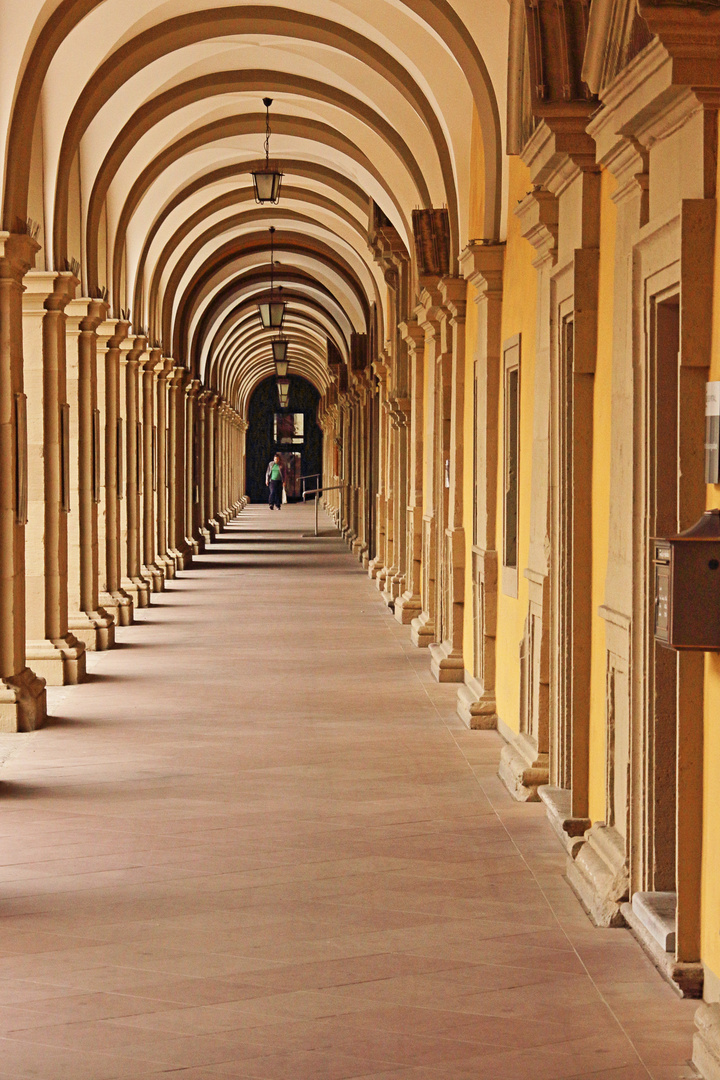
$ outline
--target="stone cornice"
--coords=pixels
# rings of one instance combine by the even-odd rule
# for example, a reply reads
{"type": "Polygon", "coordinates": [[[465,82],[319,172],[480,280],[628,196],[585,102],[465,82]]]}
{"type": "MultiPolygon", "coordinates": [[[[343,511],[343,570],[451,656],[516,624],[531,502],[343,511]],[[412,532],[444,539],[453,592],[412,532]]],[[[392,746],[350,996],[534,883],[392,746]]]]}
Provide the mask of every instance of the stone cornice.
{"type": "Polygon", "coordinates": [[[487,294],[502,294],[503,286],[504,261],[506,246],[504,242],[484,242],[473,241],[460,253],[459,265],[462,276],[476,288],[476,304],[487,294]]]}

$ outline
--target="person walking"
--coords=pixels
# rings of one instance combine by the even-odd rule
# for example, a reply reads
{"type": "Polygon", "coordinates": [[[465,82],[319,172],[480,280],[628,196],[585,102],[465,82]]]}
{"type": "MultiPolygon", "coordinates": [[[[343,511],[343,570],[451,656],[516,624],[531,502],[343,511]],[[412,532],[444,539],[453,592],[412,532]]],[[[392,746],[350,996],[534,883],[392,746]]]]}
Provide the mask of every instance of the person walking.
{"type": "Polygon", "coordinates": [[[285,482],[285,469],[282,463],[281,455],[277,452],[268,465],[266,472],[266,485],[269,489],[269,507],[271,511],[276,507],[280,511],[282,503],[282,495],[285,482]]]}

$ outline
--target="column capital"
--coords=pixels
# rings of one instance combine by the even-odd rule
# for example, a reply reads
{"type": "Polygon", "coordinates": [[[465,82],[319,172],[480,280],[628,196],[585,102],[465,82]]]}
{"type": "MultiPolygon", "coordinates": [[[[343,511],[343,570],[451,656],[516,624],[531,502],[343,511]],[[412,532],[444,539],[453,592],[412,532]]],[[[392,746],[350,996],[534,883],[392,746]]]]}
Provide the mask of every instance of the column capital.
{"type": "Polygon", "coordinates": [[[503,278],[506,243],[493,241],[472,241],[461,253],[459,259],[460,270],[464,278],[474,286],[476,291],[475,302],[490,294],[501,295],[503,290],[503,278]]]}
{"type": "Polygon", "coordinates": [[[193,399],[197,399],[199,393],[202,387],[202,385],[198,379],[191,379],[191,381],[185,385],[185,392],[187,397],[193,399]]]}
{"type": "Polygon", "coordinates": [[[109,312],[109,306],[104,300],[88,297],[80,297],[69,301],[66,308],[68,319],[67,328],[69,333],[94,332],[101,323],[106,320],[109,312]]]}
{"type": "Polygon", "coordinates": [[[42,315],[48,311],[63,311],[68,303],[74,296],[75,291],[79,283],[78,279],[70,272],[45,271],[30,269],[23,279],[24,291],[22,301],[24,314],[35,314],[42,315]]]}
{"type": "Polygon", "coordinates": [[[35,257],[41,246],[37,241],[27,234],[23,233],[12,233],[5,231],[0,231],[0,278],[11,278],[17,280],[21,279],[34,265],[35,257]]]}
{"type": "Polygon", "coordinates": [[[144,373],[151,374],[158,368],[162,361],[162,350],[158,348],[150,348],[140,357],[142,368],[144,373]]]}
{"type": "Polygon", "coordinates": [[[440,290],[443,301],[443,307],[450,316],[453,322],[464,320],[466,308],[467,284],[464,277],[446,277],[440,281],[440,290]]]}
{"type": "Polygon", "coordinates": [[[126,338],[130,325],[129,321],[120,319],[111,318],[104,321],[98,325],[96,331],[98,350],[101,351],[120,347],[122,343],[126,338]]]}

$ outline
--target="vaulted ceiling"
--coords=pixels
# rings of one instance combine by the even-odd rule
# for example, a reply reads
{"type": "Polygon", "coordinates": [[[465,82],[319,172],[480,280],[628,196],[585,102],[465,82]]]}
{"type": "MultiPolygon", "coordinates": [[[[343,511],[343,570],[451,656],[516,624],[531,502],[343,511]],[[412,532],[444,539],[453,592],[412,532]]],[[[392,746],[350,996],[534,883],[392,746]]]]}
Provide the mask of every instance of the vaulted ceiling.
{"type": "Polygon", "coordinates": [[[272,371],[269,332],[261,329],[254,305],[270,288],[269,227],[275,226],[275,281],[287,297],[291,368],[322,388],[327,384],[327,338],[347,358],[351,332],[368,333],[373,319],[381,343],[387,323],[385,281],[368,245],[368,223],[373,201],[396,229],[414,263],[411,217],[414,208],[448,207],[452,266],[469,237],[472,127],[477,129],[475,170],[483,176],[481,235],[500,236],[508,27],[508,0],[296,0],[288,7],[210,0],[27,0],[0,5],[0,126],[5,136],[2,170],[4,228],[11,230],[29,217],[40,224],[40,267],[58,270],[77,259],[86,296],[106,290],[112,315],[130,309],[133,326],[235,403],[272,371]],[[271,157],[281,162],[285,177],[279,206],[255,204],[250,171],[263,160],[266,95],[273,98],[271,157]]]}

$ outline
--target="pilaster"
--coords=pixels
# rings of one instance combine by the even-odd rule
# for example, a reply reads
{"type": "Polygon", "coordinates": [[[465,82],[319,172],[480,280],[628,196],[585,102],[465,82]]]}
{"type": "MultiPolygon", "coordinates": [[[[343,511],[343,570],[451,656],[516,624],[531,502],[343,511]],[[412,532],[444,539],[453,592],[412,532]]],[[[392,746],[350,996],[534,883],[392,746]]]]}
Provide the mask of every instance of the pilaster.
{"type": "Polygon", "coordinates": [[[67,344],[67,375],[70,437],[69,489],[69,629],[91,650],[105,650],[114,644],[114,620],[112,614],[100,607],[98,584],[99,559],[98,542],[98,510],[102,456],[97,398],[97,327],[107,318],[108,308],[104,301],[81,297],[68,303],[66,328],[67,344]]]}
{"type": "Polygon", "coordinates": [[[473,243],[460,256],[460,269],[465,278],[474,288],[478,330],[474,363],[474,405],[473,487],[476,503],[474,507],[470,573],[472,582],[473,632],[471,671],[464,670],[464,683],[458,690],[457,713],[471,728],[493,728],[497,726],[495,687],[495,653],[498,575],[497,531],[497,493],[499,462],[498,426],[502,356],[502,303],[505,244],[473,243]]]}
{"type": "Polygon", "coordinates": [[[149,584],[153,593],[164,591],[165,565],[157,560],[156,503],[158,484],[157,442],[158,434],[156,407],[158,371],[164,365],[160,349],[151,349],[141,357],[140,386],[142,394],[141,413],[141,427],[142,447],[141,452],[142,486],[141,565],[140,574],[149,584]]]}
{"type": "Polygon", "coordinates": [[[99,602],[102,608],[112,614],[116,625],[125,626],[132,624],[134,611],[133,599],[121,588],[121,520],[122,478],[124,474],[123,422],[120,418],[120,346],[126,341],[129,325],[126,320],[107,319],[97,327],[97,401],[100,436],[104,449],[103,462],[100,471],[100,499],[98,519],[99,581],[99,602]]]}
{"type": "Polygon", "coordinates": [[[24,371],[28,405],[28,523],[26,531],[26,565],[27,657],[36,673],[52,685],[76,684],[85,678],[85,646],[68,631],[68,546],[67,517],[69,493],[67,489],[68,441],[68,407],[66,399],[65,307],[74,295],[78,280],[70,273],[31,271],[24,277],[23,318],[24,371]]]}
{"type": "Polygon", "coordinates": [[[139,370],[141,359],[146,350],[146,340],[142,335],[122,341],[120,348],[120,413],[121,425],[119,442],[125,442],[118,452],[122,467],[119,487],[122,491],[120,540],[121,544],[121,588],[132,600],[135,607],[144,608],[150,604],[150,584],[141,574],[141,502],[142,478],[142,432],[139,408],[139,370]]]}

